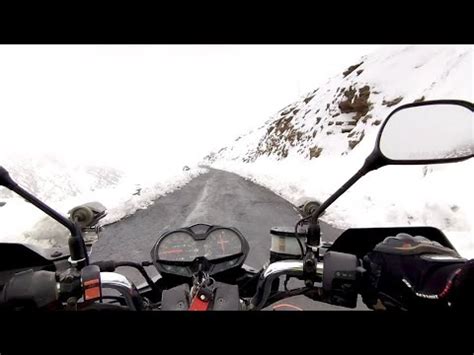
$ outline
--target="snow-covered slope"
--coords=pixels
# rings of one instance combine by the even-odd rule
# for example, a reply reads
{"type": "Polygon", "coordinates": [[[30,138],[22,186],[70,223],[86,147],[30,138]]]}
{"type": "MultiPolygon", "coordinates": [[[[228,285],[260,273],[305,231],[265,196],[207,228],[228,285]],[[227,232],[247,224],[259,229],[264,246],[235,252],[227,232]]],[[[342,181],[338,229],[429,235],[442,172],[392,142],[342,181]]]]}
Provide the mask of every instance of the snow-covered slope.
{"type": "MultiPolygon", "coordinates": [[[[69,160],[60,154],[55,155],[36,152],[9,154],[1,151],[0,162],[20,185],[60,212],[65,216],[72,207],[88,202],[99,201],[108,208],[108,214],[101,222],[105,224],[113,223],[150,205],[155,199],[180,187],[205,170],[196,166],[190,166],[189,170],[184,171],[182,165],[168,161],[161,162],[157,159],[151,163],[146,161],[129,163],[133,168],[125,171],[118,167],[86,159],[80,163],[76,160],[69,160]]],[[[44,247],[67,245],[68,231],[59,224],[6,188],[0,186],[0,241],[21,242],[35,244],[44,247]]]]}
{"type": "MultiPolygon", "coordinates": [[[[205,157],[204,162],[215,167],[235,172],[270,188],[295,204],[307,197],[324,200],[355,172],[372,149],[380,125],[392,110],[402,104],[433,99],[453,98],[473,101],[473,46],[387,46],[356,63],[303,97],[282,109],[256,129],[238,138],[230,145],[205,157]]],[[[442,229],[465,254],[474,257],[473,201],[468,197],[474,175],[474,162],[467,162],[423,167],[417,166],[387,167],[371,173],[360,181],[328,210],[325,219],[338,227],[397,225],[433,225],[442,229]]]]}
{"type": "Polygon", "coordinates": [[[304,96],[299,100],[283,108],[257,129],[237,138],[233,144],[224,148],[214,155],[214,159],[253,161],[262,156],[271,156],[280,159],[295,156],[311,159],[327,156],[344,155],[360,149],[364,149],[364,154],[371,149],[374,136],[384,118],[397,106],[411,102],[442,98],[456,98],[472,100],[473,94],[473,67],[472,46],[409,46],[407,47],[388,47],[363,58],[357,63],[329,80],[323,85],[304,96]]]}

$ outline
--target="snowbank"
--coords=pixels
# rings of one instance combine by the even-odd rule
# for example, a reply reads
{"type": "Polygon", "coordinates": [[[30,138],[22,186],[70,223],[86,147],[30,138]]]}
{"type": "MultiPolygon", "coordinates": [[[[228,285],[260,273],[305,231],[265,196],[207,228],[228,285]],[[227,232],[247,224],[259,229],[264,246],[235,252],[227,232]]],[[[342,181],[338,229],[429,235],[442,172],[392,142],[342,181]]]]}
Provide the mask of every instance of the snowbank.
{"type": "MultiPolygon", "coordinates": [[[[110,224],[149,206],[156,199],[181,187],[206,170],[197,166],[190,166],[190,170],[184,171],[182,165],[154,161],[153,163],[142,162],[133,164],[133,168],[125,171],[106,165],[99,167],[86,164],[79,165],[65,163],[66,160],[55,160],[50,157],[39,155],[32,160],[18,159],[3,159],[6,168],[10,171],[10,175],[29,191],[38,196],[45,202],[64,215],[74,206],[91,201],[99,201],[108,208],[108,215],[101,221],[102,225],[110,224]]],[[[0,210],[0,241],[20,242],[33,244],[43,247],[67,245],[68,230],[33,206],[27,203],[21,198],[2,187],[0,191],[0,201],[7,203],[0,210]]]]}
{"type": "MultiPolygon", "coordinates": [[[[429,225],[441,229],[448,237],[464,257],[474,258],[474,231],[473,227],[474,203],[469,193],[472,189],[472,183],[474,175],[474,163],[473,159],[459,163],[425,166],[388,166],[372,172],[365,176],[335,202],[327,211],[322,220],[339,228],[418,225],[429,225]]],[[[234,172],[272,190],[284,198],[295,204],[299,204],[302,200],[308,197],[322,201],[326,199],[361,167],[363,161],[344,157],[333,157],[308,161],[300,158],[287,159],[279,161],[269,158],[260,158],[256,162],[247,164],[234,161],[217,161],[212,167],[234,172]]]]}

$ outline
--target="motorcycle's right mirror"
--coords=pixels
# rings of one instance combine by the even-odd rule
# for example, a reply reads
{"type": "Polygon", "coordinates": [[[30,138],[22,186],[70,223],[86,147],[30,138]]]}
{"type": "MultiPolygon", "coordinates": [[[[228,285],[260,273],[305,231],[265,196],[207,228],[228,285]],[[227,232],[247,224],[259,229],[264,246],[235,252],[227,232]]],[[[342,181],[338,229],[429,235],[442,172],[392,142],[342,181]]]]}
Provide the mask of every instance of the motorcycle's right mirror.
{"type": "Polygon", "coordinates": [[[376,144],[376,148],[373,154],[377,155],[383,165],[404,164],[429,164],[453,162],[463,160],[474,156],[474,120],[472,104],[461,101],[442,100],[444,101],[433,101],[404,105],[393,111],[384,123],[379,133],[376,144]]]}
{"type": "MultiPolygon", "coordinates": [[[[423,165],[456,162],[474,157],[474,104],[466,101],[458,100],[433,100],[403,105],[392,111],[383,124],[377,136],[375,148],[367,158],[362,168],[313,212],[312,219],[314,223],[330,205],[364,175],[386,165],[411,165],[418,164],[423,165]]],[[[316,244],[320,235],[316,228],[316,244]]]]}

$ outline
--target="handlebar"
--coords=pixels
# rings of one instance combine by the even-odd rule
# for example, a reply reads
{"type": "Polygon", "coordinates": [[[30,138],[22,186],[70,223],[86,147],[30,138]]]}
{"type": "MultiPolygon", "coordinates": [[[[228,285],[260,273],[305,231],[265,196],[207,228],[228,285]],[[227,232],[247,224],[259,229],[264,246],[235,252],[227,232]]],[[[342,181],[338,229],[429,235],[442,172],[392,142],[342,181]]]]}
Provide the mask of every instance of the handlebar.
{"type": "Polygon", "coordinates": [[[159,292],[157,287],[149,276],[144,268],[141,264],[133,262],[116,262],[112,260],[107,261],[99,261],[92,264],[100,267],[100,271],[107,272],[114,272],[117,267],[131,267],[137,269],[143,277],[147,283],[154,292],[158,294],[159,292]]]}
{"type": "MultiPolygon", "coordinates": [[[[256,293],[251,302],[251,309],[256,310],[262,309],[265,305],[271,293],[273,282],[281,276],[285,275],[299,278],[303,277],[304,262],[301,260],[285,260],[270,264],[267,268],[261,275],[260,279],[258,282],[256,293]]],[[[316,269],[316,276],[322,278],[324,269],[323,262],[317,262],[316,269]]]]}
{"type": "Polygon", "coordinates": [[[120,274],[112,272],[100,272],[101,284],[102,289],[112,289],[118,291],[124,299],[127,306],[130,310],[141,310],[143,307],[143,302],[134,284],[131,282],[124,276],[120,274]]]}
{"type": "MultiPolygon", "coordinates": [[[[283,275],[302,279],[309,275],[304,275],[304,260],[285,260],[269,264],[260,274],[255,293],[250,302],[249,310],[259,310],[264,308],[269,300],[272,296],[272,288],[274,281],[283,275]]],[[[38,287],[29,288],[30,291],[34,291],[32,295],[25,295],[24,289],[18,290],[13,297],[13,285],[27,285],[31,284],[31,279],[26,283],[19,280],[24,278],[21,274],[12,279],[12,285],[9,285],[9,297],[17,298],[37,300],[39,296],[44,296],[44,292],[49,292],[51,301],[68,298],[68,294],[77,294],[76,298],[83,294],[81,290],[83,286],[81,280],[72,287],[63,289],[61,280],[55,281],[54,272],[32,272],[32,269],[28,274],[32,277],[38,287]],[[47,284],[44,281],[46,276],[48,277],[47,284]]],[[[129,266],[136,267],[136,263],[117,263],[111,262],[98,263],[100,266],[100,286],[103,290],[108,289],[120,293],[120,296],[129,310],[140,310],[145,309],[144,300],[134,284],[123,275],[115,272],[109,272],[119,266],[129,266]]],[[[323,275],[323,262],[317,262],[315,272],[314,279],[322,279],[323,275]]],[[[0,290],[0,301],[4,300],[6,289],[0,290]]]]}
{"type": "MultiPolygon", "coordinates": [[[[258,282],[256,292],[251,300],[249,309],[254,310],[259,310],[265,307],[267,302],[270,298],[274,281],[282,275],[299,278],[303,278],[304,272],[304,262],[301,260],[285,260],[270,264],[262,273],[258,282]]],[[[143,308],[143,301],[134,284],[128,280],[125,276],[114,272],[110,272],[100,271],[101,285],[102,289],[112,289],[118,291],[124,299],[127,306],[131,310],[139,310],[143,308]]],[[[317,262],[316,269],[316,278],[322,278],[324,269],[323,262],[317,262]]],[[[135,265],[129,265],[126,263],[117,264],[113,266],[131,266],[135,267],[135,265]]],[[[101,266],[106,269],[105,265],[101,266]]]]}
{"type": "MultiPolygon", "coordinates": [[[[285,260],[270,264],[262,273],[258,282],[256,292],[251,300],[249,309],[254,310],[259,310],[265,307],[271,295],[273,282],[281,276],[290,276],[298,278],[302,278],[304,274],[304,262],[301,260],[285,260]]],[[[127,305],[131,310],[135,310],[143,308],[143,302],[135,286],[123,275],[112,272],[106,272],[102,271],[100,274],[102,288],[109,288],[120,292],[124,298],[127,305]]],[[[316,269],[316,278],[322,278],[323,274],[323,262],[317,262],[316,269]]],[[[133,266],[123,264],[120,266],[133,266]]]]}

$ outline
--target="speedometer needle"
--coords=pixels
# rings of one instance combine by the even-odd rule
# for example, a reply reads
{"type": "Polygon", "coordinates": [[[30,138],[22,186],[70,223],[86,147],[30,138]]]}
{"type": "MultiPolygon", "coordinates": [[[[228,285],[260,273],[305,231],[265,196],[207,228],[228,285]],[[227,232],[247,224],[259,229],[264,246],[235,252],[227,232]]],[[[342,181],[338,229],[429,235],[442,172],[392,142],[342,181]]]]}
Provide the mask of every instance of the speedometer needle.
{"type": "Polygon", "coordinates": [[[229,241],[223,240],[222,235],[219,235],[219,241],[216,243],[220,244],[221,248],[223,253],[225,253],[225,251],[224,244],[228,242],[229,241]]]}

